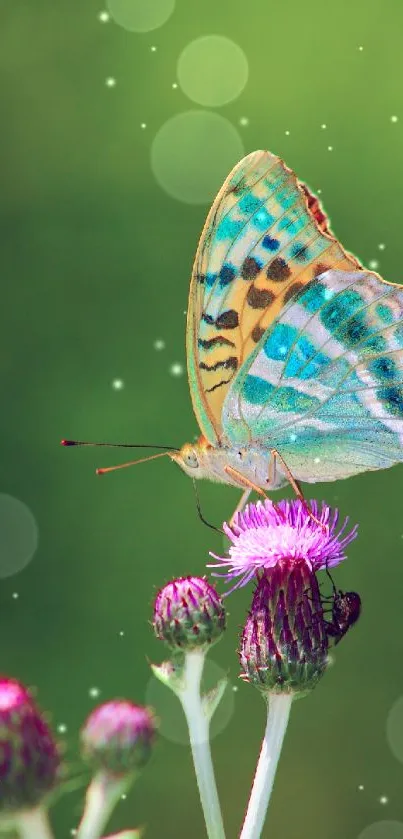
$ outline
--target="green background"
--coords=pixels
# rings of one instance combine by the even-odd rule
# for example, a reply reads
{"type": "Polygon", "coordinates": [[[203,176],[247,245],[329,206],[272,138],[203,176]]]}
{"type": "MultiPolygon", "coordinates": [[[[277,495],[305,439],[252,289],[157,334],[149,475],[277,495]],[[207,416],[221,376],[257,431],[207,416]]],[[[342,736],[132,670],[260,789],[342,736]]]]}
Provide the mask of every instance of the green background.
{"type": "MultiPolygon", "coordinates": [[[[63,450],[58,444],[61,436],[181,445],[197,433],[185,376],[170,375],[171,363],[184,363],[184,320],[191,263],[208,205],[188,205],[169,197],[156,182],[150,167],[151,142],[161,125],[172,115],[199,107],[173,86],[178,56],[187,43],[204,34],[224,34],[242,46],[249,63],[249,82],[237,100],[217,110],[238,127],[246,152],[265,147],[284,158],[313,189],[319,188],[338,237],[367,264],[376,258],[385,279],[401,280],[403,11],[400,3],[387,0],[287,3],[178,0],[174,14],[162,28],[145,34],[129,33],[112,22],[100,23],[98,2],[71,3],[66,0],[13,0],[0,11],[2,304],[1,309],[1,490],[27,503],[37,519],[41,541],[33,561],[21,574],[1,581],[1,670],[37,687],[41,706],[52,711],[54,725],[67,724],[68,758],[77,761],[77,729],[96,702],[88,693],[96,685],[102,700],[122,695],[143,703],[151,686],[147,658],[159,662],[165,654],[149,627],[155,589],[175,575],[204,572],[209,550],[221,551],[221,539],[198,522],[191,483],[167,458],[97,480],[94,467],[119,462],[119,450],[63,450]],[[122,378],[126,386],[118,392],[110,385],[113,379],[122,378]],[[159,353],[152,345],[159,337],[167,344],[159,353]],[[109,75],[118,79],[113,90],[104,85],[109,75]]],[[[349,561],[335,573],[337,585],[361,592],[363,618],[334,653],[335,663],[313,694],[293,708],[265,835],[292,839],[348,839],[380,819],[403,820],[403,767],[392,755],[384,735],[389,709],[403,693],[402,594],[403,589],[402,466],[313,489],[360,525],[359,538],[349,551],[349,561]]],[[[151,764],[115,814],[112,829],[146,822],[148,839],[204,835],[188,749],[162,736],[151,764]]],[[[212,745],[229,837],[237,835],[264,725],[264,704],[253,687],[239,683],[232,717],[212,745]]],[[[228,632],[211,656],[237,682],[236,638],[252,593],[246,589],[231,596],[228,632]]],[[[229,488],[203,484],[200,488],[205,515],[219,523],[230,514],[238,495],[229,488]]],[[[58,804],[53,818],[58,837],[68,836],[80,817],[80,793],[58,804]]]]}

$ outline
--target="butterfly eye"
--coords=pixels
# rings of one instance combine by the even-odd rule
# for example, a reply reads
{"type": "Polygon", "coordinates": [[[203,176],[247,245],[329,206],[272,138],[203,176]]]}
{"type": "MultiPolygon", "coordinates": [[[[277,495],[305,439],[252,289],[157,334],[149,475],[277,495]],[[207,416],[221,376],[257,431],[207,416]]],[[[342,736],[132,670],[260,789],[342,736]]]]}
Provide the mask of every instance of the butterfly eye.
{"type": "Polygon", "coordinates": [[[196,454],[193,450],[191,450],[186,453],[184,460],[185,458],[186,465],[192,468],[198,468],[199,464],[199,462],[198,458],[196,454]]]}

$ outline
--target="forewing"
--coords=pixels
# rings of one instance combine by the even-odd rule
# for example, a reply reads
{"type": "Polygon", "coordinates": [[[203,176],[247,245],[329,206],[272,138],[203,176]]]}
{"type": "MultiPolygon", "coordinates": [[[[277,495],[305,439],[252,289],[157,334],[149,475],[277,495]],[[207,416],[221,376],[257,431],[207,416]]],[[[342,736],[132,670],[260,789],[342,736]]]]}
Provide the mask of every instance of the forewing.
{"type": "Polygon", "coordinates": [[[210,210],[197,250],[191,281],[188,310],[187,335],[188,374],[194,409],[204,436],[212,443],[223,440],[222,407],[231,383],[245,361],[254,351],[262,336],[284,305],[313,278],[329,268],[356,269],[360,267],[355,257],[345,252],[330,231],[328,222],[317,200],[277,156],[265,151],[257,151],[244,158],[229,175],[210,210]]]}
{"type": "Polygon", "coordinates": [[[360,271],[348,272],[331,270],[316,278],[285,307],[275,322],[267,329],[258,346],[239,372],[227,396],[223,410],[224,432],[232,445],[253,444],[277,448],[296,478],[307,481],[330,480],[370,469],[384,468],[403,459],[403,287],[385,282],[375,273],[360,271]]]}

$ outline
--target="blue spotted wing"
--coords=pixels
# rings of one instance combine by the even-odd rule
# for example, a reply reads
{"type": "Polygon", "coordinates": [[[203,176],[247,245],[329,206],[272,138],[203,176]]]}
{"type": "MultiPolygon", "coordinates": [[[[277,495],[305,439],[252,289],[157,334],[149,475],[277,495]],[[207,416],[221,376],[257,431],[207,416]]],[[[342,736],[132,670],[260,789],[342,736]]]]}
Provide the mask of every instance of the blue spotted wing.
{"type": "Polygon", "coordinates": [[[372,272],[330,270],[319,276],[298,293],[266,331],[254,351],[246,361],[232,383],[223,407],[224,434],[230,445],[276,447],[296,479],[309,482],[332,480],[370,469],[384,468],[403,460],[403,287],[386,282],[372,272]]]}
{"type": "Polygon", "coordinates": [[[188,373],[193,405],[202,433],[213,446],[226,441],[222,425],[222,408],[229,389],[242,366],[255,350],[263,335],[288,301],[316,276],[329,268],[346,270],[359,269],[360,265],[352,255],[346,253],[331,232],[326,218],[318,201],[277,156],[265,151],[258,151],[249,155],[237,165],[227,178],[210,211],[199,243],[192,274],[188,309],[187,338],[188,373]]]}

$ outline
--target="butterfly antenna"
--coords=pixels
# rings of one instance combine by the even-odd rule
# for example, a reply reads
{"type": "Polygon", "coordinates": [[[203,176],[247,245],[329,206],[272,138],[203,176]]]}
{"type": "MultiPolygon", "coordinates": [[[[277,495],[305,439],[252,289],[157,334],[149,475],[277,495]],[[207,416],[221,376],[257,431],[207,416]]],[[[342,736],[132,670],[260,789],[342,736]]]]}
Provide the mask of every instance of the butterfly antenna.
{"type": "Polygon", "coordinates": [[[124,468],[128,467],[149,461],[169,455],[172,451],[166,451],[133,461],[124,463],[109,467],[97,468],[96,473],[97,475],[101,475],[124,468]]]}
{"type": "Polygon", "coordinates": [[[194,488],[197,510],[199,517],[203,524],[204,524],[211,529],[223,535],[223,531],[212,524],[205,519],[202,513],[201,508],[199,496],[195,479],[194,478],[192,482],[194,488]]]}
{"type": "Polygon", "coordinates": [[[65,447],[79,446],[104,447],[116,447],[147,448],[151,448],[175,451],[179,451],[178,447],[170,446],[165,446],[150,444],[136,444],[118,443],[102,442],[80,441],[76,440],[62,439],[60,444],[65,447]]]}
{"type": "Polygon", "coordinates": [[[173,453],[179,450],[175,447],[161,446],[157,446],[149,444],[131,444],[100,442],[96,442],[69,440],[63,439],[60,444],[66,447],[77,446],[108,447],[131,448],[153,448],[164,449],[160,452],[140,459],[109,467],[96,468],[96,474],[100,475],[138,464],[153,460],[173,453]]]}

